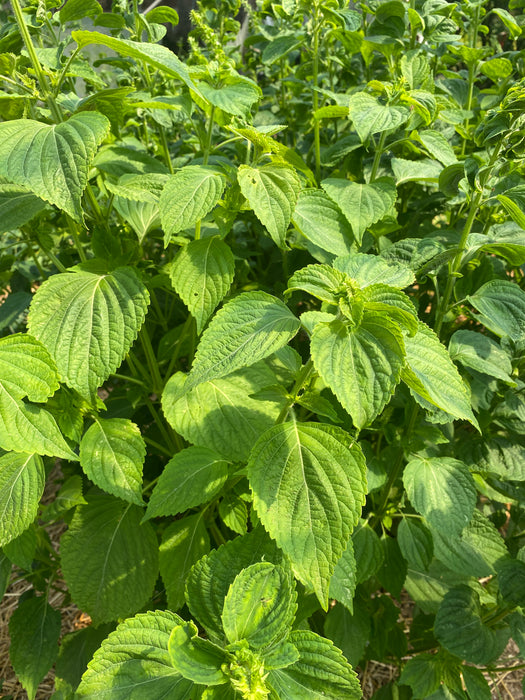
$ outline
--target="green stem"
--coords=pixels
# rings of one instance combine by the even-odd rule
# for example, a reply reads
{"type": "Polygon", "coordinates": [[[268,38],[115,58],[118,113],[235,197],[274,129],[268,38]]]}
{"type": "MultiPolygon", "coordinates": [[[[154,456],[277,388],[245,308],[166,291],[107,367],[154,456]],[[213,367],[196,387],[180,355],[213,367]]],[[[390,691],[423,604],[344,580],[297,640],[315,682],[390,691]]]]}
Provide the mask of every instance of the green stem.
{"type": "Polygon", "coordinates": [[[525,663],[521,663],[516,665],[505,667],[493,667],[495,668],[490,667],[489,671],[493,673],[506,672],[511,672],[525,668],[525,663]]]}
{"type": "Polygon", "coordinates": [[[34,98],[35,97],[34,92],[31,88],[27,87],[8,77],[3,75],[0,76],[0,81],[9,83],[18,88],[26,92],[31,96],[34,98]]]}
{"type": "Polygon", "coordinates": [[[149,397],[145,397],[144,399],[147,407],[151,414],[158,429],[166,443],[168,450],[172,450],[170,456],[174,453],[180,451],[180,449],[168,432],[162,421],[160,416],[149,397]]]}
{"type": "Polygon", "coordinates": [[[60,272],[67,272],[67,269],[54,254],[50,251],[44,248],[41,248],[44,253],[51,261],[59,271],[60,272]]]}
{"type": "Polygon", "coordinates": [[[153,307],[154,307],[159,319],[159,322],[163,328],[166,333],[168,330],[168,325],[160,307],[157,297],[154,291],[155,290],[151,290],[150,296],[152,303],[153,307]]]}
{"type": "MultiPolygon", "coordinates": [[[[436,313],[436,320],[434,329],[438,336],[440,334],[445,314],[447,313],[458,273],[462,265],[463,257],[466,247],[466,243],[480,206],[483,196],[483,191],[478,191],[472,199],[467,218],[462,233],[457,252],[452,262],[449,266],[449,273],[445,289],[440,304],[436,313]]],[[[488,164],[488,171],[490,172],[498,157],[502,142],[500,142],[495,148],[488,164]]]]}
{"type": "Polygon", "coordinates": [[[170,154],[165,128],[159,124],[158,127],[158,131],[166,164],[170,172],[170,174],[174,174],[174,170],[170,154]]]}
{"type": "Polygon", "coordinates": [[[318,185],[319,185],[321,177],[320,152],[320,121],[314,117],[319,105],[319,96],[317,91],[318,85],[319,61],[319,42],[320,24],[318,12],[318,2],[314,2],[314,11],[313,52],[313,76],[312,80],[313,92],[314,133],[315,174],[315,178],[318,185]]]}
{"type": "MultiPolygon", "coordinates": [[[[172,457],[172,454],[169,450],[159,443],[146,436],[142,436],[145,442],[153,447],[166,456],[170,458],[172,457]]],[[[145,489],[149,488],[149,484],[147,488],[145,489]]]]}
{"type": "Polygon", "coordinates": [[[153,383],[153,392],[159,395],[162,393],[163,383],[158,364],[151,342],[149,335],[145,326],[140,329],[139,335],[140,341],[146,357],[146,361],[151,375],[151,379],[153,383]]]}
{"type": "Polygon", "coordinates": [[[289,398],[287,400],[275,422],[277,424],[285,422],[288,412],[295,402],[299,393],[306,384],[314,371],[314,367],[312,359],[309,359],[307,363],[302,368],[298,376],[289,398]]]}
{"type": "MultiPolygon", "coordinates": [[[[206,140],[203,149],[203,164],[205,167],[208,163],[209,157],[211,150],[212,135],[213,131],[215,108],[216,107],[212,106],[206,135],[206,140]]],[[[195,224],[195,240],[199,240],[201,236],[201,219],[195,224]]]]}
{"type": "Polygon", "coordinates": [[[376,178],[380,163],[380,160],[383,153],[386,139],[387,132],[383,131],[381,134],[377,149],[375,153],[371,171],[370,174],[369,183],[372,183],[376,178]]]}
{"type": "MultiPolygon", "coordinates": [[[[399,477],[404,460],[404,450],[401,444],[398,457],[389,475],[388,479],[381,492],[379,505],[375,516],[372,521],[373,526],[380,522],[386,510],[391,490],[398,477],[399,477]]],[[[409,438],[415,425],[419,412],[418,404],[414,404],[403,435],[405,440],[409,438]]]]}
{"type": "MultiPolygon", "coordinates": [[[[161,475],[158,475],[158,476],[151,480],[142,490],[142,495],[143,495],[149,491],[156,484],[160,478],[161,475]]],[[[160,446],[161,445],[157,446],[160,447],[160,446]]]]}
{"type": "Polygon", "coordinates": [[[221,545],[226,543],[226,540],[220,531],[216,523],[213,520],[209,525],[209,529],[213,536],[215,540],[217,545],[221,545]]]}
{"type": "Polygon", "coordinates": [[[76,223],[71,219],[67,216],[71,236],[78,253],[81,261],[84,262],[87,260],[87,257],[84,250],[80,240],[78,232],[76,223]]]}
{"type": "Polygon", "coordinates": [[[60,111],[54,97],[50,91],[48,83],[37,56],[36,51],[29,32],[23,18],[23,14],[18,0],[11,0],[16,20],[18,26],[23,40],[29,55],[30,60],[38,81],[43,98],[46,102],[56,122],[62,122],[62,117],[60,111]]]}
{"type": "Polygon", "coordinates": [[[144,382],[144,381],[125,375],[118,373],[112,373],[110,376],[124,381],[133,383],[142,387],[143,388],[148,389],[148,388],[144,382]]]}
{"type": "Polygon", "coordinates": [[[211,147],[213,131],[214,121],[215,108],[213,105],[210,112],[209,122],[206,136],[206,140],[203,151],[203,165],[208,165],[209,156],[211,151],[211,147]]]}
{"type": "Polygon", "coordinates": [[[169,379],[177,361],[180,355],[180,351],[182,346],[182,341],[184,340],[193,324],[193,318],[190,314],[186,320],[179,336],[178,341],[176,347],[164,376],[164,383],[169,379]]]}
{"type": "MultiPolygon", "coordinates": [[[[480,16],[480,5],[475,4],[473,20],[469,29],[469,42],[470,48],[475,48],[477,43],[477,38],[480,16]]],[[[468,66],[468,86],[467,111],[470,111],[472,104],[474,84],[477,72],[477,61],[475,62],[470,62],[468,66]]],[[[462,155],[465,155],[466,145],[468,140],[468,132],[470,120],[468,118],[465,124],[466,136],[463,140],[462,149],[462,155]]]]}
{"type": "Polygon", "coordinates": [[[47,275],[39,262],[32,245],[29,248],[30,253],[33,260],[41,277],[44,281],[47,279],[47,275]]]}
{"type": "Polygon", "coordinates": [[[137,359],[134,354],[132,350],[130,350],[126,357],[131,373],[136,377],[142,376],[144,385],[147,391],[149,390],[149,385],[151,378],[146,370],[143,366],[137,359]]]}
{"type": "Polygon", "coordinates": [[[63,82],[66,76],[66,74],[75,58],[80,52],[80,47],[77,47],[71,54],[68,58],[63,68],[60,73],[55,86],[54,91],[54,96],[57,97],[60,91],[63,82]]]}

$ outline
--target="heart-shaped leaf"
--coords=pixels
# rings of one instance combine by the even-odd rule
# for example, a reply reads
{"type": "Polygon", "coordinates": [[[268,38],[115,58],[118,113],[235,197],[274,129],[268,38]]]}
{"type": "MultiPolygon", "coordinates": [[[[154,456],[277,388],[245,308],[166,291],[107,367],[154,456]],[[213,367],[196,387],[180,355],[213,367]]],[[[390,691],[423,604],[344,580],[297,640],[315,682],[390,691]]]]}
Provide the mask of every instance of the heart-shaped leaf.
{"type": "Polygon", "coordinates": [[[13,183],[27,188],[39,197],[62,209],[78,222],[83,219],[81,197],[88,181],[88,173],[91,162],[97,150],[109,132],[109,120],[104,116],[96,112],[84,112],[73,116],[67,121],[54,126],[28,119],[8,121],[0,124],[0,174],[13,183]]]}

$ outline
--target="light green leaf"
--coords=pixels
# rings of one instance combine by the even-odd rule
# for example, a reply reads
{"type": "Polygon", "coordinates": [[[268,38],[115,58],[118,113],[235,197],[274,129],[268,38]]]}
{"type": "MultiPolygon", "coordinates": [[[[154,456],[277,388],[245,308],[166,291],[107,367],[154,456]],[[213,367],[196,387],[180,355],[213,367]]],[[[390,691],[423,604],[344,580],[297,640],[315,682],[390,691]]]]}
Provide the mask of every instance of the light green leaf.
{"type": "Polygon", "coordinates": [[[151,204],[158,204],[163,188],[171,177],[167,174],[155,172],[150,172],[146,174],[124,174],[119,178],[118,183],[114,183],[109,180],[105,181],[105,186],[111,193],[123,198],[138,202],[147,202],[151,204]]]}
{"type": "Polygon", "coordinates": [[[47,347],[56,363],[62,380],[77,391],[88,401],[95,403],[97,389],[119,366],[136,338],[144,319],[149,299],[148,291],[133,269],[123,267],[105,275],[84,271],[56,274],[43,283],[35,294],[29,313],[28,324],[31,333],[47,347]]]}
{"type": "Polygon", "coordinates": [[[38,686],[53,664],[58,654],[58,642],[60,634],[61,622],[60,612],[48,605],[45,597],[32,597],[21,602],[11,617],[9,624],[9,632],[11,640],[9,654],[14,670],[27,693],[29,700],[34,700],[38,686]]]}
{"type": "Polygon", "coordinates": [[[5,450],[10,450],[23,453],[30,451],[43,455],[54,456],[73,461],[78,461],[78,458],[65,441],[53,416],[41,406],[28,403],[13,397],[0,382],[0,447],[5,450]]]}
{"type": "Polygon", "coordinates": [[[261,436],[252,450],[248,464],[248,476],[254,496],[254,506],[264,526],[290,559],[297,577],[306,585],[313,588],[323,607],[327,608],[329,583],[338,561],[345,550],[353,526],[357,523],[366,491],[366,474],[364,459],[360,449],[343,429],[322,424],[290,422],[276,425],[261,436]]]}
{"type": "Polygon", "coordinates": [[[77,21],[85,17],[90,17],[94,18],[103,12],[101,5],[95,0],[69,0],[61,9],[58,14],[62,24],[77,21]]]}
{"type": "Polygon", "coordinates": [[[349,115],[360,138],[363,142],[371,135],[399,127],[407,121],[410,115],[410,111],[406,107],[398,106],[388,106],[381,104],[378,100],[367,93],[361,92],[350,96],[349,115]]]}
{"type": "Polygon", "coordinates": [[[26,188],[18,185],[0,183],[0,233],[11,231],[27,223],[35,216],[44,210],[46,205],[44,201],[35,195],[26,188]]]}
{"type": "Polygon", "coordinates": [[[178,452],[165,466],[158,482],[154,488],[145,514],[147,519],[164,515],[175,515],[213,499],[220,491],[228,476],[228,465],[218,454],[205,447],[189,447],[178,452]]]}
{"type": "Polygon", "coordinates": [[[83,220],[81,197],[88,181],[88,171],[92,160],[97,150],[109,132],[109,121],[102,115],[96,112],[85,112],[80,114],[75,114],[66,121],[57,125],[51,125],[28,119],[7,121],[0,124],[0,175],[15,184],[25,187],[42,199],[64,210],[77,221],[83,220]]]}
{"type": "Polygon", "coordinates": [[[197,323],[197,333],[200,334],[212,312],[228,292],[234,277],[235,269],[234,257],[229,246],[218,237],[214,236],[191,242],[179,251],[170,269],[170,277],[174,288],[187,306],[197,323]]]}
{"type": "Polygon", "coordinates": [[[393,260],[386,260],[380,256],[361,253],[353,253],[346,256],[339,257],[334,260],[334,267],[347,275],[358,283],[359,287],[363,289],[371,285],[380,284],[402,289],[412,284],[415,280],[414,272],[408,265],[402,262],[393,260]]]}
{"type": "Polygon", "coordinates": [[[437,528],[433,528],[432,533],[435,556],[452,571],[468,576],[473,576],[477,578],[494,575],[498,562],[508,555],[508,551],[501,536],[493,524],[479,511],[475,509],[470,521],[460,534],[456,534],[437,528]]]}
{"type": "Polygon", "coordinates": [[[228,113],[238,117],[245,118],[249,115],[251,108],[261,97],[262,93],[257,84],[248,78],[237,75],[231,75],[226,78],[218,88],[201,81],[197,85],[198,89],[205,99],[212,105],[228,113]]]}
{"type": "Polygon", "coordinates": [[[70,510],[78,505],[86,504],[83,494],[82,476],[79,474],[75,474],[64,481],[52,502],[44,506],[40,516],[40,520],[46,523],[64,519],[65,514],[70,510]]]}
{"type": "Polygon", "coordinates": [[[413,335],[418,331],[418,322],[417,313],[413,303],[408,296],[401,291],[384,284],[375,284],[366,287],[363,291],[360,297],[365,303],[364,309],[366,313],[371,312],[376,312],[384,315],[394,322],[402,329],[413,335]]]}
{"type": "Polygon", "coordinates": [[[351,226],[336,204],[321,190],[308,189],[300,192],[292,217],[293,225],[310,241],[315,245],[326,251],[335,255],[344,255],[352,251],[353,235],[351,226]]]}
{"type": "Polygon", "coordinates": [[[423,323],[419,322],[419,331],[412,337],[405,337],[405,344],[407,364],[402,373],[402,380],[415,392],[424,399],[457,419],[465,419],[470,421],[475,427],[479,427],[470,405],[469,393],[447,351],[435,333],[423,323]]]}
{"type": "Polygon", "coordinates": [[[97,32],[85,31],[72,31],[71,36],[81,49],[91,44],[95,44],[105,46],[113,50],[122,56],[130,57],[140,62],[144,62],[160,71],[164,75],[181,80],[200,96],[200,92],[191,79],[187,68],[174,53],[164,46],[157,44],[120,39],[97,32]]]}
{"type": "Polygon", "coordinates": [[[405,586],[406,590],[423,612],[435,614],[446,592],[456,585],[469,582],[469,577],[457,573],[451,572],[449,568],[436,559],[434,559],[429,566],[427,571],[422,571],[414,569],[409,566],[405,586]]]}
{"type": "Polygon", "coordinates": [[[502,224],[491,227],[488,234],[478,233],[474,232],[468,236],[466,245],[469,253],[474,252],[480,249],[497,255],[508,261],[513,267],[518,267],[525,263],[525,231],[515,223],[511,221],[507,221],[502,224]]]}
{"type": "Polygon", "coordinates": [[[30,401],[39,402],[45,402],[59,387],[58,376],[56,366],[50,354],[43,344],[28,334],[13,334],[0,339],[0,383],[5,391],[16,399],[27,397],[30,401]]]}
{"type": "Polygon", "coordinates": [[[363,315],[361,324],[353,328],[338,319],[328,323],[319,323],[314,329],[311,342],[312,358],[316,369],[351,416],[355,425],[360,429],[372,422],[389,401],[399,380],[404,362],[404,347],[402,333],[396,324],[382,314],[374,312],[368,312],[363,315]]]}
{"type": "MultiPolygon", "coordinates": [[[[261,58],[262,62],[268,65],[271,65],[283,58],[291,52],[299,47],[305,40],[304,35],[299,33],[285,34],[281,32],[273,37],[263,50],[261,58]]],[[[293,15],[293,11],[288,13],[293,15]]]]}
{"type": "Polygon", "coordinates": [[[306,696],[310,700],[360,700],[362,694],[360,685],[355,673],[344,657],[341,651],[335,647],[331,641],[309,631],[296,631],[290,634],[289,640],[299,651],[300,657],[298,661],[284,669],[269,671],[268,682],[277,694],[280,700],[305,700],[306,696]]]}
{"type": "Polygon", "coordinates": [[[337,563],[330,581],[329,594],[329,598],[334,598],[348,609],[351,614],[353,611],[353,600],[357,583],[356,572],[357,566],[354,554],[354,549],[352,539],[350,539],[345,550],[337,563]]]}
{"type": "Polygon", "coordinates": [[[168,245],[172,236],[185,229],[192,227],[212,210],[221,197],[225,187],[225,178],[213,168],[201,165],[186,166],[170,177],[165,186],[160,197],[159,206],[162,224],[164,231],[164,245],[168,245]]]}
{"type": "Polygon", "coordinates": [[[431,562],[433,554],[433,542],[431,533],[423,523],[411,517],[401,519],[397,535],[398,543],[404,558],[411,567],[421,571],[425,571],[431,562]]]}
{"type": "Polygon", "coordinates": [[[445,596],[437,613],[434,628],[435,636],[444,647],[453,654],[471,663],[478,665],[485,665],[499,657],[505,647],[508,640],[508,634],[503,630],[494,630],[483,623],[481,617],[481,610],[478,593],[463,584],[449,591],[445,596]]]}
{"type": "Polygon", "coordinates": [[[158,204],[154,203],[139,201],[133,201],[129,199],[118,196],[114,196],[113,201],[113,205],[115,209],[126,223],[129,224],[136,234],[141,244],[148,232],[155,229],[160,228],[161,223],[158,204]]]}
{"type": "Polygon", "coordinates": [[[493,82],[497,83],[501,80],[503,80],[511,75],[513,70],[513,65],[511,61],[505,58],[495,57],[483,62],[480,68],[480,72],[490,78],[493,82]]]}
{"type": "Polygon", "coordinates": [[[284,642],[269,650],[265,650],[264,667],[266,670],[282,668],[286,667],[296,662],[299,658],[299,654],[295,646],[289,642],[284,642]]]}
{"type": "Polygon", "coordinates": [[[282,553],[260,525],[246,535],[231,540],[198,561],[193,567],[187,579],[186,590],[186,600],[191,613],[202,624],[212,641],[224,644],[224,632],[221,618],[225,598],[236,576],[244,569],[261,560],[276,564],[281,564],[283,557],[282,553]]]}
{"type": "Polygon", "coordinates": [[[282,568],[267,562],[261,562],[250,566],[239,573],[231,585],[225,599],[222,615],[223,626],[228,642],[233,643],[246,639],[252,648],[257,649],[272,646],[284,640],[290,632],[297,607],[297,597],[291,575],[282,568]]]}
{"type": "Polygon", "coordinates": [[[132,148],[128,146],[107,145],[101,148],[93,162],[93,166],[102,172],[109,175],[114,178],[118,179],[126,175],[150,175],[155,174],[167,176],[167,167],[159,160],[151,156],[145,151],[132,148]]]}
{"type": "Polygon", "coordinates": [[[396,181],[396,185],[411,181],[420,182],[438,183],[439,176],[443,168],[441,164],[434,160],[427,159],[421,160],[410,160],[399,158],[392,158],[391,165],[396,181]]]}
{"type": "Polygon", "coordinates": [[[186,375],[179,373],[172,376],[166,385],[162,397],[162,405],[165,416],[176,432],[193,444],[209,448],[228,460],[245,462],[253,445],[260,435],[274,424],[284,401],[262,400],[251,396],[265,387],[276,383],[275,377],[270,373],[269,379],[261,378],[257,368],[251,367],[242,370],[225,378],[202,383],[179,398],[184,389],[186,375]]]}
{"type": "Polygon", "coordinates": [[[45,473],[42,458],[38,454],[8,453],[0,456],[0,546],[3,546],[23,533],[36,518],[40,499],[43,493],[45,482],[45,473]]]}
{"type": "Polygon", "coordinates": [[[514,221],[523,229],[525,229],[525,185],[518,185],[518,186],[510,189],[501,194],[497,195],[497,198],[514,221]]]}
{"type": "Polygon", "coordinates": [[[496,279],[488,282],[478,289],[475,294],[469,295],[467,299],[481,315],[477,319],[498,336],[507,336],[516,341],[525,338],[525,292],[515,283],[500,279],[496,279]]]}
{"type": "Polygon", "coordinates": [[[159,551],[159,561],[160,571],[166,590],[168,606],[171,610],[179,610],[185,603],[184,593],[187,577],[192,566],[202,557],[210,551],[210,543],[202,512],[173,522],[164,530],[159,551]]]}
{"type": "Polygon", "coordinates": [[[288,281],[288,291],[303,290],[311,294],[321,300],[333,304],[337,304],[337,293],[345,289],[344,285],[347,280],[346,275],[326,264],[311,264],[296,271],[288,281]]]}
{"type": "Polygon", "coordinates": [[[321,186],[331,199],[336,203],[351,225],[357,242],[361,243],[365,231],[373,224],[379,221],[392,211],[396,200],[396,188],[393,180],[387,178],[379,179],[370,184],[361,184],[343,179],[330,178],[322,181],[321,186]]]}
{"type": "Polygon", "coordinates": [[[196,683],[208,686],[218,685],[227,683],[228,677],[221,669],[222,665],[228,662],[228,656],[225,651],[208,640],[198,638],[198,628],[191,622],[184,622],[173,629],[169,638],[168,649],[173,667],[184,677],[196,683]]]}
{"type": "Polygon", "coordinates": [[[285,164],[271,163],[257,168],[245,165],[241,165],[238,170],[238,180],[241,191],[261,223],[265,227],[276,244],[282,249],[286,248],[286,233],[297,202],[298,195],[301,188],[300,181],[294,170],[285,164]]]}
{"type": "Polygon", "coordinates": [[[252,365],[256,362],[267,357],[288,343],[296,334],[300,326],[300,322],[279,299],[261,291],[243,293],[231,300],[218,311],[203,334],[200,341],[191,371],[185,386],[186,391],[203,382],[225,376],[243,367],[252,365]]]}
{"type": "Polygon", "coordinates": [[[173,628],[183,622],[179,616],[169,611],[154,610],[124,621],[109,636],[95,653],[77,691],[77,696],[81,698],[108,700],[152,700],[156,698],[172,698],[176,700],[188,700],[192,691],[193,683],[183,678],[172,665],[168,649],[169,638],[173,628]]]}
{"type": "Polygon", "coordinates": [[[226,526],[235,532],[241,535],[246,534],[248,525],[248,510],[246,502],[241,496],[232,491],[224,495],[219,504],[218,512],[220,517],[226,526]]]}
{"type": "Polygon", "coordinates": [[[453,149],[450,143],[441,132],[430,130],[424,130],[417,133],[417,137],[433,158],[441,162],[445,167],[457,162],[457,158],[453,149]]]}
{"type": "Polygon", "coordinates": [[[459,330],[451,337],[448,350],[452,359],[458,361],[466,367],[471,368],[477,371],[500,379],[508,384],[516,384],[510,376],[512,369],[510,358],[494,340],[478,332],[465,330],[459,330]]]}
{"type": "Polygon", "coordinates": [[[505,9],[501,8],[493,8],[492,12],[498,15],[498,16],[509,31],[511,38],[514,39],[521,35],[522,31],[521,27],[517,22],[515,17],[509,12],[505,9]]]}
{"type": "Polygon", "coordinates": [[[437,457],[433,458],[418,458],[411,460],[404,470],[403,481],[409,498],[415,509],[425,517],[434,528],[454,534],[459,534],[471,519],[477,501],[477,492],[474,480],[467,466],[458,460],[447,457],[437,457]]]}
{"type": "Polygon", "coordinates": [[[87,476],[98,486],[105,491],[126,501],[139,505],[143,505],[142,494],[142,472],[144,460],[146,453],[146,447],[138,426],[128,419],[119,418],[105,419],[95,417],[95,421],[85,433],[80,444],[80,463],[87,476]]]}
{"type": "Polygon", "coordinates": [[[158,569],[158,549],[157,538],[149,523],[141,525],[142,509],[104,494],[91,494],[86,497],[88,503],[77,508],[68,530],[63,536],[61,542],[62,571],[75,603],[92,617],[95,624],[132,615],[150,599],[156,581],[158,569]]]}
{"type": "MultiPolygon", "coordinates": [[[[498,475],[504,480],[525,481],[525,446],[518,443],[515,439],[509,440],[503,437],[496,436],[495,438],[484,440],[482,458],[476,461],[476,465],[478,469],[498,475]]],[[[521,426],[523,426],[522,419],[517,418],[521,426]]]]}

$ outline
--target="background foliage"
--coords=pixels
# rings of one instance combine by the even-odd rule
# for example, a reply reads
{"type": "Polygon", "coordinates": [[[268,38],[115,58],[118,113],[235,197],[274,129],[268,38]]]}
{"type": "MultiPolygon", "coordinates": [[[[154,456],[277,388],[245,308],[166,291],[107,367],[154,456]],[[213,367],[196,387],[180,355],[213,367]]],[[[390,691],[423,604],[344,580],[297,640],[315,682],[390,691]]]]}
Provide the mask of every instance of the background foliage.
{"type": "Polygon", "coordinates": [[[521,3],[390,0],[350,6],[342,0],[245,4],[243,33],[238,0],[199,3],[186,46],[174,53],[160,43],[178,13],[163,6],[147,12],[120,0],[106,13],[96,0],[20,4],[15,0],[0,15],[0,281],[4,295],[0,316],[0,589],[5,591],[13,567],[34,586],[11,619],[11,662],[31,699],[48,669],[56,662],[56,697],[251,699],[358,698],[362,695],[353,667],[378,659],[399,666],[400,678],[377,693],[377,698],[490,698],[484,671],[493,672],[510,637],[525,654],[525,515],[523,510],[525,471],[523,352],[525,345],[525,186],[523,166],[524,87],[521,3]],[[69,598],[90,616],[93,625],[60,639],[60,614],[47,600],[63,577],[69,598]],[[58,458],[63,481],[53,503],[40,505],[46,479],[58,458]],[[408,634],[397,621],[402,590],[416,605],[408,634]],[[56,552],[44,527],[55,521],[68,525],[56,552]]]}

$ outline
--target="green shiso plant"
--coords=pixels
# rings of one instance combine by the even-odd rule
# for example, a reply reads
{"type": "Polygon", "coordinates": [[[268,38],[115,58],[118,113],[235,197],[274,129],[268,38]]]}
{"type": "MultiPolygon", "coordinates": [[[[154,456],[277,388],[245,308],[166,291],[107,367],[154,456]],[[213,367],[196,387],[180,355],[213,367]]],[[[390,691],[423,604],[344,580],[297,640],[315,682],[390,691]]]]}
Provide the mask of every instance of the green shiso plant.
{"type": "Polygon", "coordinates": [[[374,695],[378,699],[489,700],[488,681],[511,637],[520,651],[513,668],[525,666],[525,385],[523,380],[525,337],[525,94],[521,2],[512,0],[506,10],[489,1],[389,0],[348,5],[345,0],[286,0],[243,5],[244,31],[236,18],[241,1],[199,1],[185,52],[175,53],[161,43],[168,25],[179,21],[175,10],[117,0],[106,13],[96,0],[12,0],[0,10],[0,589],[4,593],[13,575],[30,583],[10,621],[11,663],[30,700],[53,664],[56,700],[87,698],[114,700],[350,700],[362,697],[356,669],[376,660],[398,667],[397,678],[374,695]],[[92,619],[86,628],[61,636],[61,612],[47,601],[55,589],[92,619]],[[408,630],[398,618],[401,597],[414,603],[408,630]],[[59,548],[45,529],[62,522],[59,548]],[[54,496],[42,499],[46,482],[54,496]]]}

